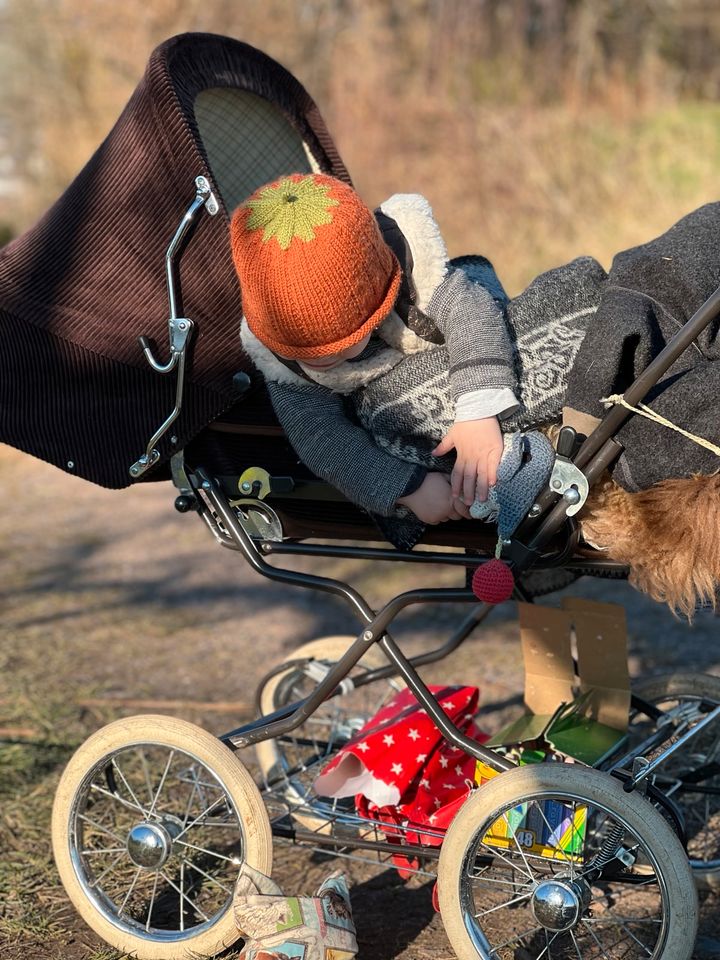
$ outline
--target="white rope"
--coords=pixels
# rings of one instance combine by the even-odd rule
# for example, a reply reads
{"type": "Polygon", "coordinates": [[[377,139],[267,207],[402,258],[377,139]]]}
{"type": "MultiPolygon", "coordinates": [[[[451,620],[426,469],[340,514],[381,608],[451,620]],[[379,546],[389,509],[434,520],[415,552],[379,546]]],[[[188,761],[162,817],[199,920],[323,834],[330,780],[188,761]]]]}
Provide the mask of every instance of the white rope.
{"type": "Polygon", "coordinates": [[[640,403],[637,407],[630,404],[625,400],[623,395],[617,394],[602,398],[601,403],[609,405],[618,404],[654,422],[667,427],[679,433],[688,439],[709,450],[720,457],[720,447],[705,439],[690,433],[654,411],[644,404],[640,403]]]}

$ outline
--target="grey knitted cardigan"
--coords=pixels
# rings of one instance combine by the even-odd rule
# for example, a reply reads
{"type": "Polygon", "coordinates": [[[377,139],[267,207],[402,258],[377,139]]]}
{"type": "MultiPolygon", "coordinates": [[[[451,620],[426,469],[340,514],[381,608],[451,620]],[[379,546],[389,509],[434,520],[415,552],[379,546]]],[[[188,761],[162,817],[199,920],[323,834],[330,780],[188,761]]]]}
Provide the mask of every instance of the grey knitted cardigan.
{"type": "MultiPolygon", "coordinates": [[[[413,333],[393,310],[361,356],[326,372],[306,371],[318,384],[311,383],[289,370],[253,335],[244,319],[241,333],[244,348],[265,378],[276,414],[301,460],[315,473],[376,516],[402,518],[408,512],[395,507],[398,498],[421,479],[426,469],[451,470],[452,457],[434,458],[430,453],[454,422],[455,400],[464,393],[487,388],[512,388],[520,404],[503,422],[503,430],[526,429],[558,418],[564,401],[568,374],[598,302],[605,275],[599,264],[586,257],[537,278],[522,295],[505,305],[502,292],[496,297],[468,270],[453,267],[427,201],[416,195],[395,195],[380,208],[397,222],[410,247],[413,262],[412,280],[417,293],[417,305],[435,325],[443,343],[436,344],[413,333]]],[[[407,531],[407,536],[390,536],[407,547],[422,530],[407,531]]]]}

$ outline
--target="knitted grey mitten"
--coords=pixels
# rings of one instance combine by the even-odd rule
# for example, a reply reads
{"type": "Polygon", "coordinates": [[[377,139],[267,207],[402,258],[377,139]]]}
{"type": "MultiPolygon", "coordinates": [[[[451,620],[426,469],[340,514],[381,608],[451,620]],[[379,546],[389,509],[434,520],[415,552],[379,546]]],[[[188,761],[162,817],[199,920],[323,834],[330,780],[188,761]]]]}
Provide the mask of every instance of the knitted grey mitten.
{"type": "Polygon", "coordinates": [[[497,473],[497,482],[490,490],[486,502],[475,501],[470,509],[471,516],[476,519],[497,520],[498,534],[501,539],[509,538],[531,507],[539,493],[548,482],[553,468],[555,452],[548,438],[543,433],[534,432],[506,434],[504,438],[505,449],[497,473]]]}

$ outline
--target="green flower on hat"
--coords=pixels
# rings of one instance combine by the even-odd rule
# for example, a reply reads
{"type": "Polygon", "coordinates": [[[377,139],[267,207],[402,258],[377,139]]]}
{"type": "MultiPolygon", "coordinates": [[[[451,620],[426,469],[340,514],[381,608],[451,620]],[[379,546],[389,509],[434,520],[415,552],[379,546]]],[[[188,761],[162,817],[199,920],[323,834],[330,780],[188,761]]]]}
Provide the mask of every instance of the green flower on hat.
{"type": "Polygon", "coordinates": [[[296,236],[307,242],[315,239],[315,228],[332,222],[331,208],[339,205],[339,201],[329,196],[330,186],[316,183],[311,176],[297,181],[285,178],[261,190],[258,197],[247,201],[246,205],[251,211],[244,228],[249,231],[264,228],[262,242],[267,242],[274,236],[282,250],[286,250],[296,236]]]}

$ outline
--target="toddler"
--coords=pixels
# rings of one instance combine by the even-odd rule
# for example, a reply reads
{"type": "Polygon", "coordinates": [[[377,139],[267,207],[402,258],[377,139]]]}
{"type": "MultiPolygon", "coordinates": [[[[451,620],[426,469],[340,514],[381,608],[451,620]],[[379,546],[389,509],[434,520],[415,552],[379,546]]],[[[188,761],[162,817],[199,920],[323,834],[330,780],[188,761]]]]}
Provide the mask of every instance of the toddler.
{"type": "Polygon", "coordinates": [[[516,431],[558,417],[566,375],[596,301],[603,270],[585,257],[580,283],[571,266],[554,272],[552,284],[529,289],[505,315],[504,293],[486,260],[471,258],[451,264],[427,200],[417,195],[394,195],[373,215],[349,185],[323,174],[296,174],[262,187],[237,209],[231,221],[232,253],[241,284],[244,314],[241,331],[243,347],[264,376],[276,414],[299,458],[314,472],[377,517],[385,535],[402,547],[416,541],[423,525],[467,517],[474,501],[479,515],[492,487],[532,473],[515,523],[547,479],[553,454],[543,437],[516,431]],[[538,327],[538,301],[554,303],[552,290],[563,307],[538,327]],[[409,513],[420,522],[403,536],[382,518],[403,519],[409,513]],[[484,272],[480,283],[470,273],[479,260],[484,272]],[[503,442],[502,428],[514,432],[503,442]]]}

